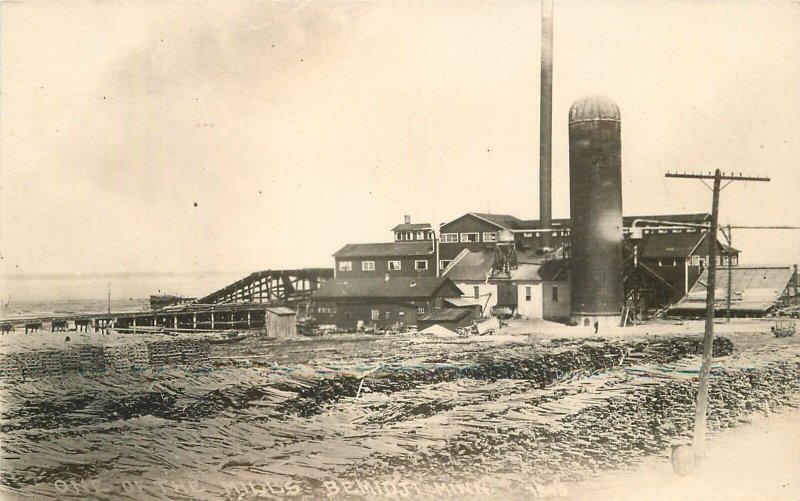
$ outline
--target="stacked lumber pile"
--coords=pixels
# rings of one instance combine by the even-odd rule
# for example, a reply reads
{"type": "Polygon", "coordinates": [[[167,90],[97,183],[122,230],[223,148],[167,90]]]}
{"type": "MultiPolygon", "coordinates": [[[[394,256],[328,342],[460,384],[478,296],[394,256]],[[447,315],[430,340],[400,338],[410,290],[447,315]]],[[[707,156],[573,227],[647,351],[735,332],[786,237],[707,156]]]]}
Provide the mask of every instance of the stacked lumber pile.
{"type": "Polygon", "coordinates": [[[107,346],[99,345],[83,345],[63,350],[47,350],[15,352],[0,354],[0,379],[19,379],[60,376],[77,372],[85,374],[104,371],[108,369],[119,370],[139,369],[152,366],[159,367],[170,365],[209,365],[210,344],[206,341],[194,339],[177,339],[173,340],[116,344],[107,346]]]}
{"type": "Polygon", "coordinates": [[[296,321],[296,325],[297,333],[301,335],[308,336],[312,336],[316,334],[317,322],[313,317],[299,317],[296,321]]]}

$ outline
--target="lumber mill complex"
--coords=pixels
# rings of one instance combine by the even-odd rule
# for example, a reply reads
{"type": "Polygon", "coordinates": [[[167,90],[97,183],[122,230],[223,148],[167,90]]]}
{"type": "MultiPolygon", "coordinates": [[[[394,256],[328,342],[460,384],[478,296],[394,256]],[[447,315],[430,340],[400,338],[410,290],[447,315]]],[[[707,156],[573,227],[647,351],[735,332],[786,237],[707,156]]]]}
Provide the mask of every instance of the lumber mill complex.
{"type": "MultiPolygon", "coordinates": [[[[703,316],[710,255],[722,271],[716,308],[730,316],[762,316],[778,312],[796,313],[799,302],[797,267],[739,267],[740,251],[710,236],[711,213],[623,216],[621,144],[622,113],[614,100],[600,95],[580,98],[567,110],[556,110],[568,114],[570,219],[552,218],[552,87],[553,83],[552,6],[547,1],[543,7],[540,110],[539,220],[522,219],[511,215],[468,212],[434,228],[430,223],[413,223],[410,216],[393,228],[391,242],[347,244],[333,254],[333,268],[259,271],[196,300],[164,295],[151,297],[151,311],[50,319],[27,319],[25,329],[38,329],[49,320],[53,331],[74,321],[75,327],[116,328],[124,331],[154,328],[184,330],[264,329],[272,308],[289,308],[295,315],[334,330],[371,330],[439,324],[455,329],[489,316],[536,318],[583,326],[623,326],[652,315],[703,316]]],[[[20,326],[5,322],[4,331],[20,326]]]]}

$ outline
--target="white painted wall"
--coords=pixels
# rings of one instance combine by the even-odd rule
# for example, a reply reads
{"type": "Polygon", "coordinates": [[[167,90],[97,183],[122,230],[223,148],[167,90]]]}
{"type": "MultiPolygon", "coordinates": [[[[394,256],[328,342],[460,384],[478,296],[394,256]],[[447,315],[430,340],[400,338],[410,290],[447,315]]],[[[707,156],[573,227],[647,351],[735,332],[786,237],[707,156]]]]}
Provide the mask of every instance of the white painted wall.
{"type": "Polygon", "coordinates": [[[539,319],[543,318],[543,286],[540,282],[539,284],[518,284],[517,296],[518,300],[517,314],[526,318],[535,318],[539,319]],[[526,290],[529,286],[531,290],[531,299],[526,301],[526,290]]]}
{"type": "Polygon", "coordinates": [[[483,308],[483,317],[490,317],[492,309],[497,303],[497,288],[495,284],[477,283],[462,283],[460,282],[455,284],[461,289],[464,297],[469,298],[474,298],[474,287],[479,287],[479,299],[480,303],[483,308]]]}

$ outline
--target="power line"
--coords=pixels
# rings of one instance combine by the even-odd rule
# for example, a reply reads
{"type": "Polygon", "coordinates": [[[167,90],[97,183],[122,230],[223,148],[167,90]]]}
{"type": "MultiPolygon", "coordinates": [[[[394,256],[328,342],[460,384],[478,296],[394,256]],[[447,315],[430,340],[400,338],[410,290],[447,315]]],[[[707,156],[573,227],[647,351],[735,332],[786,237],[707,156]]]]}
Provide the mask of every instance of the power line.
{"type": "MultiPolygon", "coordinates": [[[[769,177],[724,174],[718,169],[713,173],[665,173],[666,178],[678,178],[699,179],[705,183],[705,179],[713,179],[712,198],[712,217],[710,227],[708,258],[708,282],[707,286],[705,326],[702,363],[699,376],[699,385],[695,417],[693,441],[693,448],[696,456],[701,456],[705,448],[707,429],[707,415],[709,378],[712,359],[715,298],[719,208],[719,195],[722,188],[721,183],[723,179],[729,181],[726,185],[734,181],[749,181],[766,182],[770,181],[769,177]]],[[[729,274],[730,272],[730,255],[729,257],[729,274]]]]}

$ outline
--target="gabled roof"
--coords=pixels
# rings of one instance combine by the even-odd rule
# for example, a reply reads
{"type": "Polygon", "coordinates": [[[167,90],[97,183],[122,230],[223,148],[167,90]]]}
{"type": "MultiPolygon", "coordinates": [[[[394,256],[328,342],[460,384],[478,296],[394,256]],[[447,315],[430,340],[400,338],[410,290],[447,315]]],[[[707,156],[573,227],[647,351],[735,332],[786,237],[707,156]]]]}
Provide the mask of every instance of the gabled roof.
{"type": "MultiPolygon", "coordinates": [[[[518,264],[517,269],[511,270],[510,277],[500,276],[489,279],[516,282],[549,281],[555,280],[563,270],[565,263],[564,259],[543,260],[541,256],[519,252],[517,256],[518,264]]],[[[445,270],[444,275],[455,282],[482,282],[491,276],[494,259],[494,251],[466,251],[461,258],[445,270]]]]}
{"type": "Polygon", "coordinates": [[[445,276],[456,282],[467,281],[485,281],[488,275],[491,271],[494,260],[494,251],[473,252],[466,250],[458,261],[454,261],[444,272],[445,276]]]}
{"type": "Polygon", "coordinates": [[[644,258],[684,258],[690,255],[697,248],[701,241],[705,239],[705,233],[696,232],[694,233],[681,233],[651,234],[646,236],[645,246],[641,256],[644,258]]]}
{"type": "MultiPolygon", "coordinates": [[[[521,230],[534,230],[541,229],[541,224],[540,220],[520,220],[512,229],[520,231],[521,230]]],[[[568,227],[570,223],[570,219],[562,218],[552,219],[552,227],[559,227],[566,226],[568,227]]]]}
{"type": "Polygon", "coordinates": [[[500,214],[476,213],[472,212],[469,214],[482,219],[504,229],[512,229],[516,223],[522,222],[519,219],[512,215],[500,214]]]}
{"type": "Polygon", "coordinates": [[[443,297],[459,297],[463,294],[454,283],[446,277],[392,277],[387,280],[383,277],[373,278],[339,278],[327,281],[314,295],[314,299],[375,299],[379,298],[406,299],[426,299],[434,296],[441,291],[443,297]]]}
{"type": "MultiPolygon", "coordinates": [[[[484,213],[470,212],[446,223],[442,226],[448,225],[466,216],[471,215],[481,219],[500,228],[520,231],[523,230],[535,230],[541,228],[540,220],[524,220],[508,214],[492,214],[484,213]]],[[[711,215],[707,213],[694,213],[690,214],[670,214],[623,216],[623,227],[630,227],[634,221],[641,219],[653,221],[662,221],[666,224],[669,222],[699,224],[705,224],[710,221],[711,215]]],[[[570,218],[558,218],[552,220],[553,227],[570,227],[570,218]]]]}
{"type": "Polygon", "coordinates": [[[428,223],[413,223],[409,224],[400,224],[394,227],[391,231],[395,232],[402,231],[408,231],[429,230],[433,227],[428,223]]]}
{"type": "Polygon", "coordinates": [[[419,321],[430,322],[438,322],[457,321],[462,319],[467,316],[472,315],[472,313],[469,309],[461,308],[443,308],[441,309],[435,310],[418,319],[419,321]]]}
{"type": "Polygon", "coordinates": [[[432,241],[415,241],[411,242],[374,243],[358,244],[348,244],[332,255],[338,258],[367,257],[388,257],[421,256],[430,255],[434,253],[433,245],[432,241]]]}
{"type": "MultiPolygon", "coordinates": [[[[700,252],[701,255],[706,253],[705,248],[709,245],[706,243],[708,234],[707,232],[696,232],[692,233],[680,233],[650,234],[645,236],[644,249],[642,253],[642,257],[652,259],[666,257],[684,258],[689,256],[696,252],[700,252]]],[[[724,253],[738,253],[739,251],[718,241],[724,253]]]]}
{"type": "Polygon", "coordinates": [[[499,229],[511,229],[516,225],[521,222],[518,218],[510,215],[479,213],[471,212],[460,216],[452,220],[442,224],[441,227],[447,226],[468,217],[479,219],[499,229]]]}
{"type": "Polygon", "coordinates": [[[683,223],[702,224],[710,222],[711,218],[711,214],[705,213],[695,213],[693,214],[678,214],[656,215],[648,215],[626,216],[623,217],[623,225],[628,228],[631,224],[638,219],[649,220],[654,221],[673,222],[683,223]]]}
{"type": "Polygon", "coordinates": [[[483,308],[483,300],[477,300],[473,298],[463,297],[458,298],[447,298],[442,301],[454,307],[459,308],[468,308],[478,306],[483,308]]]}
{"type": "MultiPolygon", "coordinates": [[[[737,311],[752,311],[763,312],[772,307],[782,295],[793,275],[793,268],[788,267],[735,267],[731,268],[732,282],[731,309],[737,311]]],[[[708,274],[707,269],[700,277],[685,297],[671,308],[678,310],[704,310],[707,292],[708,274]]],[[[715,308],[720,309],[726,308],[728,283],[728,274],[726,269],[718,270],[716,277],[715,308]]]]}

